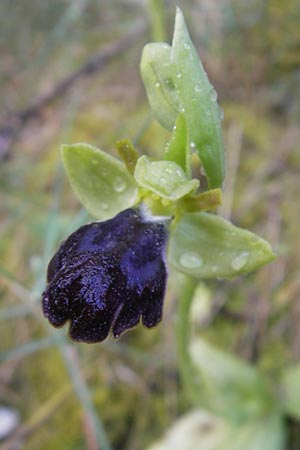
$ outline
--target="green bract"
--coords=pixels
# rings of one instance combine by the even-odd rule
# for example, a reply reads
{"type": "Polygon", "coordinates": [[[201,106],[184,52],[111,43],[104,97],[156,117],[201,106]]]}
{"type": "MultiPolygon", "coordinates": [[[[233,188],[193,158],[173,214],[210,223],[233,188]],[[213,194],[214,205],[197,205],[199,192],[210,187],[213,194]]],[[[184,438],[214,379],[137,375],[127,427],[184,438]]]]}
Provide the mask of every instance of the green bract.
{"type": "Polygon", "coordinates": [[[175,123],[180,107],[179,100],[175,88],[173,77],[173,69],[171,65],[171,47],[166,43],[152,43],[146,45],[143,50],[141,61],[141,74],[145,86],[148,99],[153,113],[158,122],[163,126],[171,131],[175,123]]]}
{"type": "Polygon", "coordinates": [[[77,196],[88,211],[95,217],[102,220],[110,218],[119,212],[134,205],[137,201],[137,196],[138,190],[133,178],[127,170],[124,164],[112,156],[93,146],[83,143],[79,143],[71,145],[62,145],[62,157],[66,172],[73,188],[77,196]]]}
{"type": "Polygon", "coordinates": [[[199,155],[208,180],[208,184],[210,188],[221,187],[224,177],[224,152],[219,108],[217,102],[217,94],[213,87],[209,81],[187,30],[182,12],[178,7],[177,10],[172,47],[171,59],[176,76],[174,76],[174,81],[186,120],[189,136],[190,144],[199,155]]]}
{"type": "Polygon", "coordinates": [[[189,158],[186,159],[186,142],[188,142],[192,150],[196,151],[200,158],[208,181],[209,188],[216,188],[222,186],[225,171],[224,166],[224,151],[219,108],[217,102],[217,93],[211,85],[187,30],[181,10],[177,8],[175,26],[172,47],[165,43],[148,44],[144,50],[141,62],[141,72],[152,111],[157,120],[167,129],[172,130],[179,112],[185,117],[187,135],[180,121],[181,129],[180,133],[173,133],[170,144],[171,148],[166,154],[166,159],[175,158],[172,160],[178,163],[189,173],[190,169],[185,166],[189,162],[189,158]]]}
{"type": "Polygon", "coordinates": [[[231,223],[220,217],[207,213],[186,213],[176,225],[172,235],[168,253],[168,257],[169,261],[174,268],[181,272],[201,278],[228,278],[246,273],[256,269],[276,258],[268,242],[256,235],[248,231],[235,226],[231,223]]]}
{"type": "Polygon", "coordinates": [[[199,372],[201,383],[203,387],[203,394],[207,408],[212,412],[238,423],[257,417],[261,414],[265,414],[270,409],[272,410],[273,399],[268,385],[266,381],[256,368],[230,354],[225,353],[213,347],[202,339],[198,338],[192,342],[190,350],[192,359],[199,372]]]}
{"type": "Polygon", "coordinates": [[[151,161],[145,155],[139,158],[137,163],[134,176],[138,184],[163,198],[174,201],[196,190],[199,186],[199,180],[194,179],[192,180],[188,180],[182,168],[174,162],[170,161],[151,161]]]}

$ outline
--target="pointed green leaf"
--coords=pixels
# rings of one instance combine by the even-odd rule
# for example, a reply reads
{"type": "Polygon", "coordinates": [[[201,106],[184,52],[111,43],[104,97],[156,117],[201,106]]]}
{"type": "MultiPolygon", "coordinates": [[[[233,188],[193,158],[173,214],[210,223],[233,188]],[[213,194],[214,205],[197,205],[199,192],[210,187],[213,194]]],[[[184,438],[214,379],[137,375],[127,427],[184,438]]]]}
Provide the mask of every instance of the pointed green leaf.
{"type": "Polygon", "coordinates": [[[229,422],[223,420],[202,410],[195,410],[176,420],[163,439],[148,448],[147,450],[285,450],[286,435],[283,421],[281,417],[275,414],[268,416],[264,416],[243,426],[236,426],[229,422]]]}
{"type": "Polygon", "coordinates": [[[178,164],[184,171],[189,177],[190,173],[190,153],[187,148],[187,140],[188,140],[186,123],[184,115],[181,112],[178,116],[169,141],[167,144],[164,156],[164,160],[168,161],[172,161],[178,164]]]}
{"type": "Polygon", "coordinates": [[[285,425],[282,417],[278,414],[270,412],[269,415],[264,415],[258,419],[236,429],[229,438],[226,438],[221,445],[212,450],[286,450],[286,434],[285,425]]]}
{"type": "Polygon", "coordinates": [[[228,278],[246,273],[256,269],[270,262],[276,258],[269,243],[255,234],[235,226],[231,223],[222,218],[212,214],[202,213],[186,213],[178,223],[172,233],[168,253],[168,260],[175,269],[181,272],[201,278],[228,278]]]}
{"type": "Polygon", "coordinates": [[[188,413],[175,421],[164,437],[164,438],[155,444],[150,446],[147,450],[215,450],[219,449],[223,442],[231,436],[232,438],[233,428],[230,424],[223,420],[210,414],[203,410],[195,410],[188,413]]]}
{"type": "Polygon", "coordinates": [[[152,43],[146,45],[143,50],[140,67],[141,71],[141,75],[144,83],[148,99],[153,113],[157,121],[163,126],[171,131],[175,123],[180,107],[180,106],[173,80],[172,67],[170,62],[171,48],[167,43],[152,43]]]}
{"type": "Polygon", "coordinates": [[[187,30],[182,12],[178,7],[177,10],[171,55],[171,59],[176,75],[173,75],[173,80],[178,92],[178,97],[186,119],[190,142],[191,145],[199,155],[208,180],[209,188],[214,188],[221,187],[224,177],[224,149],[219,109],[216,99],[217,95],[212,85],[211,85],[187,30]]]}
{"type": "Polygon", "coordinates": [[[217,349],[202,339],[198,338],[191,343],[190,352],[193,361],[200,374],[200,382],[203,386],[203,392],[206,407],[212,412],[238,423],[244,422],[250,418],[256,417],[269,409],[273,401],[269,387],[263,377],[256,368],[232,355],[217,349]]]}
{"type": "Polygon", "coordinates": [[[292,367],[287,368],[284,372],[282,378],[280,386],[281,390],[281,396],[280,398],[282,407],[285,413],[290,416],[296,419],[296,420],[300,420],[300,362],[298,364],[292,367]]]}
{"type": "Polygon", "coordinates": [[[128,172],[124,164],[112,156],[93,146],[83,143],[67,145],[62,145],[62,158],[67,175],[76,194],[87,210],[95,217],[102,220],[108,219],[124,209],[133,206],[137,200],[137,187],[132,176],[128,172]]]}
{"type": "Polygon", "coordinates": [[[137,163],[134,176],[139,185],[168,200],[176,200],[196,190],[199,185],[199,180],[194,179],[192,180],[188,180],[184,172],[180,166],[174,162],[168,161],[151,161],[146,156],[142,156],[137,163]]]}

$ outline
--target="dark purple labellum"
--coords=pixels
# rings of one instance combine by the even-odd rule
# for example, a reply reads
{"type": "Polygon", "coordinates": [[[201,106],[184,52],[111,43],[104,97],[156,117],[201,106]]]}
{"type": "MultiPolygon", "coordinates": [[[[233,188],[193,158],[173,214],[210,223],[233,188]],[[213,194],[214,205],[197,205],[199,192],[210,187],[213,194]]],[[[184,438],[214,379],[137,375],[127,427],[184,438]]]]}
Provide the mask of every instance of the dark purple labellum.
{"type": "Polygon", "coordinates": [[[127,209],[108,221],[92,223],[81,227],[65,240],[48,265],[47,279],[48,284],[42,298],[44,314],[53,326],[60,327],[70,320],[70,335],[74,340],[91,343],[101,341],[107,337],[110,331],[115,338],[119,337],[123,332],[137,325],[141,319],[145,327],[153,327],[161,320],[163,301],[166,286],[167,274],[165,259],[165,249],[167,238],[166,226],[161,222],[147,221],[139,210],[127,209]]]}

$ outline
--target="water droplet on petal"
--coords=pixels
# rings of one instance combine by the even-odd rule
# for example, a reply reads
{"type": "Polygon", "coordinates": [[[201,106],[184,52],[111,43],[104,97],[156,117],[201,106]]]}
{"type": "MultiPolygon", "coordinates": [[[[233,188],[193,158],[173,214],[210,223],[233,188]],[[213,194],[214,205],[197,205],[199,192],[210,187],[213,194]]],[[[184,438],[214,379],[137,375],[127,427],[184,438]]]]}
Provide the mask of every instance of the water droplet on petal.
{"type": "Polygon", "coordinates": [[[125,190],[126,186],[126,181],[121,177],[116,177],[114,181],[113,182],[113,187],[116,192],[123,192],[125,190]]]}
{"type": "Polygon", "coordinates": [[[202,266],[203,262],[201,258],[196,254],[191,252],[186,252],[182,254],[180,258],[180,263],[182,267],[189,269],[196,269],[202,266]]]}
{"type": "Polygon", "coordinates": [[[165,170],[165,172],[169,174],[173,174],[174,172],[174,171],[173,167],[167,167],[165,170]]]}
{"type": "Polygon", "coordinates": [[[215,102],[217,99],[217,91],[216,93],[215,89],[212,89],[210,96],[212,101],[215,102]]]}
{"type": "Polygon", "coordinates": [[[100,206],[103,210],[107,210],[109,205],[105,202],[101,202],[100,205],[100,206]]]}
{"type": "Polygon", "coordinates": [[[238,271],[242,269],[246,264],[248,260],[250,255],[249,252],[245,251],[239,254],[232,260],[231,265],[232,269],[236,271],[238,271]]]}

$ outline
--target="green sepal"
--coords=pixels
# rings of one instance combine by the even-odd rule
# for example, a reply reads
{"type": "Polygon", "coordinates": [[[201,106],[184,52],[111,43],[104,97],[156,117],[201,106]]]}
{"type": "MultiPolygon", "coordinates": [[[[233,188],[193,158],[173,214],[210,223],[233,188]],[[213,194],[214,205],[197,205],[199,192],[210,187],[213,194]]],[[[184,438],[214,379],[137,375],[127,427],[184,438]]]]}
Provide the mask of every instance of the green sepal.
{"type": "Polygon", "coordinates": [[[185,213],[175,226],[171,235],[168,253],[168,259],[171,265],[178,271],[200,278],[230,278],[237,275],[241,275],[254,270],[270,262],[276,258],[269,243],[255,234],[235,226],[230,222],[220,217],[209,213],[200,212],[198,213],[185,213]]]}
{"type": "Polygon", "coordinates": [[[135,168],[137,161],[140,156],[139,152],[136,150],[130,140],[126,139],[115,142],[118,153],[120,157],[124,162],[127,169],[131,175],[134,175],[135,168]]]}
{"type": "Polygon", "coordinates": [[[212,85],[211,85],[187,30],[182,12],[178,7],[177,9],[171,55],[171,59],[173,67],[173,80],[178,93],[179,100],[186,119],[190,143],[200,157],[207,178],[209,188],[214,188],[221,187],[223,182],[225,172],[224,153],[224,149],[219,109],[216,99],[217,95],[212,85]]]}
{"type": "Polygon", "coordinates": [[[199,180],[194,179],[192,180],[188,180],[182,168],[174,162],[170,161],[151,161],[146,155],[139,158],[137,163],[134,176],[137,182],[140,186],[149,190],[161,197],[173,201],[177,200],[186,195],[195,191],[199,186],[199,180]]]}
{"type": "Polygon", "coordinates": [[[143,50],[140,67],[142,77],[152,112],[158,122],[164,127],[171,131],[175,123],[178,113],[180,109],[180,105],[173,80],[173,70],[170,59],[171,53],[171,47],[166,43],[150,43],[145,46],[143,50]]]}
{"type": "Polygon", "coordinates": [[[188,196],[181,200],[181,205],[185,213],[186,212],[197,212],[201,211],[214,210],[222,204],[222,192],[220,188],[216,188],[216,189],[205,191],[199,194],[188,196]]]}
{"type": "Polygon", "coordinates": [[[184,114],[180,113],[177,118],[174,126],[172,132],[169,142],[167,143],[164,155],[164,160],[168,161],[172,161],[178,164],[184,171],[190,177],[190,152],[187,146],[188,139],[186,122],[184,114]]]}
{"type": "Polygon", "coordinates": [[[86,209],[97,219],[104,220],[114,216],[119,212],[134,205],[137,201],[137,187],[133,178],[129,173],[123,163],[110,155],[95,147],[84,143],[79,143],[70,145],[63,145],[61,150],[62,154],[62,158],[67,175],[74,190],[77,196],[86,209]]]}
{"type": "Polygon", "coordinates": [[[288,415],[296,420],[300,420],[300,362],[294,366],[287,368],[283,373],[280,385],[280,400],[283,411],[288,415]]]}
{"type": "Polygon", "coordinates": [[[193,340],[190,346],[190,354],[195,367],[198,371],[200,384],[203,388],[203,401],[207,409],[213,413],[239,424],[264,414],[271,409],[274,401],[271,390],[266,380],[262,375],[255,367],[231,354],[221,351],[200,338],[193,340]]]}

